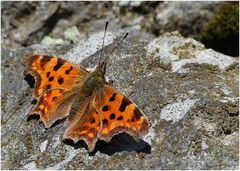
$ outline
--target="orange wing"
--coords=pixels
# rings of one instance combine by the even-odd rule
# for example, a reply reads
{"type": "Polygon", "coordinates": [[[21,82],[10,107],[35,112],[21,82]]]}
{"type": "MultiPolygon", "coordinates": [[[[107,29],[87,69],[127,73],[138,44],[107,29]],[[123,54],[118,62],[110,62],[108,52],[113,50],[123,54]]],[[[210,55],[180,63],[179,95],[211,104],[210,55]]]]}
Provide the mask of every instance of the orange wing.
{"type": "Polygon", "coordinates": [[[96,107],[99,112],[100,110],[100,114],[102,118],[102,128],[98,136],[99,139],[109,142],[115,134],[119,134],[120,133],[125,132],[131,135],[132,136],[137,140],[141,138],[146,134],[148,133],[149,127],[148,121],[141,111],[137,108],[136,104],[135,104],[125,96],[112,87],[108,85],[105,85],[104,90],[97,100],[96,101],[96,107]]]}
{"type": "Polygon", "coordinates": [[[89,152],[93,151],[96,143],[97,139],[105,140],[105,141],[109,142],[114,135],[124,132],[128,133],[136,139],[140,138],[144,135],[148,133],[149,125],[148,127],[148,122],[144,115],[140,112],[135,104],[122,94],[113,88],[107,85],[104,85],[103,89],[97,90],[93,95],[91,100],[87,100],[79,105],[78,111],[69,119],[68,127],[64,135],[64,139],[72,139],[75,143],[82,138],[88,146],[88,150],[89,152]]]}
{"type": "Polygon", "coordinates": [[[27,60],[27,64],[26,69],[24,73],[25,79],[29,84],[31,88],[34,88],[33,95],[36,99],[37,103],[33,110],[28,114],[31,115],[36,113],[39,114],[42,121],[46,127],[50,127],[56,120],[62,119],[68,115],[70,111],[71,106],[76,98],[76,93],[73,89],[77,87],[88,72],[85,70],[77,66],[70,63],[63,59],[55,57],[43,55],[36,55],[30,56],[27,60]]]}
{"type": "Polygon", "coordinates": [[[86,99],[86,100],[79,105],[79,108],[75,114],[69,118],[69,121],[68,126],[63,137],[65,139],[72,139],[75,143],[81,139],[83,139],[87,145],[88,147],[88,151],[91,152],[93,151],[96,143],[99,132],[101,130],[102,124],[101,117],[98,112],[94,107],[94,105],[93,100],[86,99]]]}

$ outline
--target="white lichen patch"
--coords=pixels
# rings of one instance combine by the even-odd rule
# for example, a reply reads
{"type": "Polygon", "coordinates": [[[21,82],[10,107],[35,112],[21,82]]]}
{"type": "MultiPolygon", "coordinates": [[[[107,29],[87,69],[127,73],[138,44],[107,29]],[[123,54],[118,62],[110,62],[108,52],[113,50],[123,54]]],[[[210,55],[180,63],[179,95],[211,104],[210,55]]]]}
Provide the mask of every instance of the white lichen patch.
{"type": "Polygon", "coordinates": [[[224,84],[223,83],[220,87],[219,85],[219,89],[227,96],[234,96],[233,93],[229,87],[224,84]]]}
{"type": "Polygon", "coordinates": [[[68,28],[64,31],[64,35],[65,39],[70,40],[74,42],[78,42],[80,40],[85,38],[85,35],[80,33],[77,27],[75,26],[71,26],[73,27],[68,28]]]}
{"type": "Polygon", "coordinates": [[[34,161],[29,163],[25,165],[24,164],[24,169],[29,170],[36,170],[36,163],[34,161]]]}
{"type": "Polygon", "coordinates": [[[234,102],[239,101],[239,97],[223,97],[225,98],[218,101],[225,103],[230,102],[234,102]]]}
{"type": "Polygon", "coordinates": [[[56,135],[58,136],[54,136],[51,142],[52,148],[54,149],[60,145],[61,144],[60,135],[56,135]]]}
{"type": "Polygon", "coordinates": [[[156,134],[154,128],[157,123],[157,119],[156,121],[155,119],[151,126],[147,135],[144,136],[143,140],[147,142],[147,143],[151,145],[152,143],[152,142],[156,136],[156,134]]]}
{"type": "Polygon", "coordinates": [[[191,95],[193,95],[197,92],[194,90],[190,90],[187,92],[191,95]]]}
{"type": "Polygon", "coordinates": [[[207,149],[209,147],[206,140],[207,139],[203,139],[201,142],[201,146],[203,150],[207,149]]]}
{"type": "Polygon", "coordinates": [[[219,67],[219,69],[223,70],[235,62],[237,62],[238,59],[219,53],[211,49],[206,49],[203,44],[191,38],[185,38],[181,36],[178,32],[174,32],[170,33],[167,33],[158,38],[155,39],[148,44],[147,51],[147,55],[153,56],[155,58],[159,58],[164,62],[171,63],[172,65],[172,72],[188,72],[188,70],[184,69],[183,68],[184,65],[192,63],[201,64],[208,64],[219,67]]]}
{"type": "Polygon", "coordinates": [[[238,60],[238,59],[222,54],[211,49],[206,49],[202,51],[197,51],[196,54],[196,58],[198,63],[207,63],[213,65],[217,65],[220,69],[224,69],[226,68],[235,62],[239,61],[238,60]]]}
{"type": "Polygon", "coordinates": [[[51,167],[45,169],[48,170],[59,170],[63,168],[68,162],[72,161],[75,156],[79,153],[80,149],[75,150],[77,149],[73,149],[68,152],[69,154],[65,156],[67,156],[64,160],[57,164],[51,167]]]}
{"type": "MultiPolygon", "coordinates": [[[[78,64],[81,63],[82,60],[94,54],[99,50],[101,49],[102,45],[104,32],[100,32],[92,35],[86,41],[82,40],[77,46],[72,49],[66,54],[65,55],[65,59],[66,59],[73,62],[74,63],[78,64]]],[[[110,32],[106,32],[106,34],[104,42],[104,46],[106,46],[112,43],[116,37],[116,35],[110,32]]]]}
{"type": "Polygon", "coordinates": [[[42,39],[41,44],[48,45],[55,45],[64,44],[64,40],[63,40],[59,38],[53,38],[49,36],[46,36],[42,39]]]}
{"type": "Polygon", "coordinates": [[[163,108],[160,114],[160,119],[163,119],[169,121],[171,120],[174,123],[178,121],[184,117],[194,104],[197,100],[186,99],[185,101],[180,101],[170,104],[169,104],[163,108]]]}
{"type": "Polygon", "coordinates": [[[227,146],[231,145],[235,145],[233,144],[237,142],[234,140],[239,139],[239,133],[235,132],[231,134],[226,136],[223,138],[221,138],[221,142],[225,145],[227,146]]]}
{"type": "Polygon", "coordinates": [[[93,163],[98,161],[100,159],[98,158],[103,158],[107,161],[111,160],[112,159],[111,156],[108,155],[104,153],[102,153],[99,151],[98,150],[94,156],[87,156],[85,157],[89,160],[87,161],[93,162],[93,163]],[[96,157],[97,156],[99,157],[96,157]]]}
{"type": "Polygon", "coordinates": [[[202,118],[194,116],[193,123],[197,129],[201,129],[202,128],[206,129],[206,131],[210,132],[214,132],[216,128],[216,123],[213,122],[211,123],[204,121],[202,118]]]}
{"type": "Polygon", "coordinates": [[[198,50],[194,52],[194,58],[188,59],[182,59],[177,61],[173,61],[172,64],[172,70],[173,72],[177,72],[182,71],[182,67],[187,64],[191,63],[204,64],[209,64],[215,66],[216,66],[220,67],[218,68],[223,70],[235,62],[236,62],[236,59],[226,55],[224,55],[215,51],[211,49],[207,49],[203,50],[198,50]]]}
{"type": "MultiPolygon", "coordinates": [[[[169,52],[169,50],[170,42],[166,41],[168,40],[167,36],[161,36],[163,37],[157,38],[155,39],[150,42],[147,47],[147,55],[151,56],[152,54],[155,58],[159,58],[160,57],[163,61],[170,62],[180,59],[179,58],[178,56],[174,54],[169,52]]],[[[171,43],[173,44],[180,41],[178,37],[179,37],[177,32],[175,33],[175,32],[171,35],[175,38],[173,38],[171,43]],[[177,35],[172,35],[175,34],[176,34],[177,35]]]]}
{"type": "Polygon", "coordinates": [[[48,143],[48,140],[46,140],[40,144],[40,149],[41,153],[45,151],[47,147],[48,143]]]}

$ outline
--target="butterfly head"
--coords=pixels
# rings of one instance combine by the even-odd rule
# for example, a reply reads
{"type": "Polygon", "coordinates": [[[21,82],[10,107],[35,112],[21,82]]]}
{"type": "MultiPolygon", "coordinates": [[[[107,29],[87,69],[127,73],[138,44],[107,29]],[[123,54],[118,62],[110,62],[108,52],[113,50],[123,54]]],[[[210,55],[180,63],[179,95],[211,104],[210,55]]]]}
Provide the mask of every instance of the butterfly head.
{"type": "Polygon", "coordinates": [[[96,70],[98,71],[102,78],[104,78],[105,72],[106,74],[106,69],[107,61],[103,61],[97,68],[96,70]]]}
{"type": "Polygon", "coordinates": [[[106,69],[107,60],[108,60],[110,56],[114,51],[123,41],[127,36],[128,34],[127,32],[125,35],[111,51],[106,58],[102,61],[101,60],[102,55],[103,51],[104,42],[107,28],[108,24],[108,22],[106,22],[104,34],[103,39],[102,45],[101,52],[99,57],[98,66],[96,70],[97,72],[98,70],[101,74],[103,79],[104,79],[104,77],[106,69]]]}

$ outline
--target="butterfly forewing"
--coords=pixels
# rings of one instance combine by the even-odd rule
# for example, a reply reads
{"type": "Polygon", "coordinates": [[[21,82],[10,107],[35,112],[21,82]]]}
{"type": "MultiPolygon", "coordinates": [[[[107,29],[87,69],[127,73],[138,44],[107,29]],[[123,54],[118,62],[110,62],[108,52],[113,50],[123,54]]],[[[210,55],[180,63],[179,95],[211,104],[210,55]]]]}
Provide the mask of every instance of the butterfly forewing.
{"type": "Polygon", "coordinates": [[[38,97],[45,91],[52,88],[61,88],[65,90],[66,91],[68,91],[74,88],[88,72],[85,70],[76,65],[72,64],[69,62],[63,59],[51,56],[41,55],[34,55],[27,58],[27,68],[24,74],[25,76],[29,74],[31,74],[35,77],[36,83],[35,87],[34,88],[34,97],[38,97]]]}
{"type": "Polygon", "coordinates": [[[55,57],[43,55],[35,55],[27,58],[27,65],[25,73],[24,71],[25,78],[31,78],[29,75],[33,76],[35,80],[35,84],[33,94],[37,101],[36,106],[29,113],[29,115],[34,114],[39,114],[42,121],[46,127],[50,127],[54,122],[65,117],[69,114],[71,106],[74,101],[76,97],[77,92],[73,91],[79,86],[79,84],[88,72],[85,70],[63,59],[55,57]]]}

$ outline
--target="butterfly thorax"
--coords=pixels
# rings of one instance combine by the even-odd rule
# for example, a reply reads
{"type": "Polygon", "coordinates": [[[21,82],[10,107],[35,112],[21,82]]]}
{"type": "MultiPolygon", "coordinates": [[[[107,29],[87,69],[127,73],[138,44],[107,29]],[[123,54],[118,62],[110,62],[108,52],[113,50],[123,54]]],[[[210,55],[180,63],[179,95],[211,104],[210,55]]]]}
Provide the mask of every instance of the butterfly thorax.
{"type": "Polygon", "coordinates": [[[82,92],[83,92],[85,96],[91,96],[93,92],[97,89],[99,90],[100,89],[103,87],[105,82],[104,77],[102,72],[98,67],[94,72],[90,73],[88,77],[85,80],[82,87],[82,92]]]}

